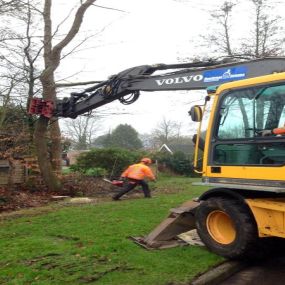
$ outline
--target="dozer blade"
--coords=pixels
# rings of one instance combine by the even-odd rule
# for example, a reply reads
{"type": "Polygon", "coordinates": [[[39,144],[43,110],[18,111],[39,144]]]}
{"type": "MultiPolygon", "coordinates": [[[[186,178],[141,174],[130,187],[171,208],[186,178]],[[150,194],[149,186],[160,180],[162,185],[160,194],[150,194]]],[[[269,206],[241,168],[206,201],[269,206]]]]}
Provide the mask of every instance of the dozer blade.
{"type": "Polygon", "coordinates": [[[191,230],[196,228],[195,223],[195,209],[199,204],[199,202],[191,201],[187,201],[177,208],[171,209],[168,217],[163,221],[150,233],[145,237],[130,237],[133,241],[147,249],[160,249],[173,247],[186,244],[185,242],[177,238],[177,235],[191,230]]]}

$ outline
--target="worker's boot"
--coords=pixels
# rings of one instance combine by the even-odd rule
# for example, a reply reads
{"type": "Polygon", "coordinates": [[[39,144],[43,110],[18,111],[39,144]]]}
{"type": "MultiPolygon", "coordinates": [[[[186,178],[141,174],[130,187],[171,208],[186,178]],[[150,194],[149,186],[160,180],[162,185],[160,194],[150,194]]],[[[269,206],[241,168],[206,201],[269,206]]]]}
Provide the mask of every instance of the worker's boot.
{"type": "Polygon", "coordinates": [[[151,198],[151,193],[149,189],[148,184],[144,181],[142,180],[140,184],[142,187],[142,189],[144,193],[144,197],[147,198],[151,198]]]}

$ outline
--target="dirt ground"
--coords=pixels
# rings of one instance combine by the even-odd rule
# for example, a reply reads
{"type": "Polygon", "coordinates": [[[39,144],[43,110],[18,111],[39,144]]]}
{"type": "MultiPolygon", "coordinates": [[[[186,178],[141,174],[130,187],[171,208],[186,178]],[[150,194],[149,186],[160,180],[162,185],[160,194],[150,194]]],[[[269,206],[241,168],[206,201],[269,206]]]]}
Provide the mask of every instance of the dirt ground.
{"type": "MultiPolygon", "coordinates": [[[[62,177],[63,190],[59,192],[49,192],[38,178],[35,181],[27,183],[23,185],[15,185],[12,187],[0,187],[0,213],[12,211],[27,208],[43,206],[54,200],[54,196],[84,197],[101,198],[112,198],[110,197],[120,189],[105,181],[101,178],[88,177],[75,174],[62,177]]],[[[135,191],[132,195],[136,195],[135,191]]]]}

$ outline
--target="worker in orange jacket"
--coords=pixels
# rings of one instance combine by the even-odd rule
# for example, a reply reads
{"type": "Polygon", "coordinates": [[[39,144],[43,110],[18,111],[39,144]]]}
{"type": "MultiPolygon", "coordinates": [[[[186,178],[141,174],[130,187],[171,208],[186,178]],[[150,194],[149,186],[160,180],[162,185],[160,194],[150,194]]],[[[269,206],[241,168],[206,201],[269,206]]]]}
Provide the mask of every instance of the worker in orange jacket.
{"type": "Polygon", "coordinates": [[[141,185],[144,193],[144,197],[147,198],[151,198],[151,196],[148,184],[143,178],[147,177],[151,180],[155,181],[155,177],[152,171],[148,165],[152,163],[151,159],[147,158],[142,158],[140,162],[140,163],[135,164],[131,165],[122,173],[121,177],[127,179],[127,183],[125,184],[123,188],[120,192],[113,196],[113,200],[119,200],[123,195],[127,193],[133,189],[138,185],[141,185]]]}

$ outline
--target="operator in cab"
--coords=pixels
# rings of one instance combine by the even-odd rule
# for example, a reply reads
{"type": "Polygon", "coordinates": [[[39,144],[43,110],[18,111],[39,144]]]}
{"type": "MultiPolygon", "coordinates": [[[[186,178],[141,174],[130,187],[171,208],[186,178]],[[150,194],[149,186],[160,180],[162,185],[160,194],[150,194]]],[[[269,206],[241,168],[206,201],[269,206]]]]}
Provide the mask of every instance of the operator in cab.
{"type": "Polygon", "coordinates": [[[285,135],[285,123],[283,127],[275,128],[271,130],[265,130],[261,131],[261,135],[264,136],[279,135],[285,135]]]}
{"type": "Polygon", "coordinates": [[[150,190],[148,184],[144,179],[146,177],[154,181],[156,180],[155,176],[149,166],[152,162],[150,158],[142,158],[140,162],[136,164],[130,165],[121,175],[121,179],[127,179],[127,181],[122,190],[112,197],[113,200],[120,200],[121,197],[125,194],[129,192],[133,189],[138,185],[141,185],[144,193],[144,197],[147,198],[151,198],[151,195],[150,190]]]}

